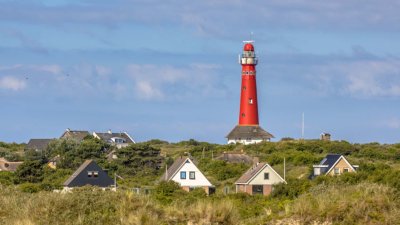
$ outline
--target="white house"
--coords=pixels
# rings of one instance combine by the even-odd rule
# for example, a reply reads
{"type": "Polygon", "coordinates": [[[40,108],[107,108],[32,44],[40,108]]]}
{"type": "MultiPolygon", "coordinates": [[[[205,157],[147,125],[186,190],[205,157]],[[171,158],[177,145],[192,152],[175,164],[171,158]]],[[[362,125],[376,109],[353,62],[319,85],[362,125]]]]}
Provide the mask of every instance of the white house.
{"type": "Polygon", "coordinates": [[[124,147],[129,146],[127,145],[135,143],[134,139],[126,132],[124,132],[114,133],[110,130],[109,129],[107,133],[93,132],[93,136],[106,142],[117,147],[118,149],[124,147]]]}
{"type": "Polygon", "coordinates": [[[272,191],[273,185],[281,183],[287,183],[269,164],[265,163],[256,163],[247,171],[235,182],[236,188],[236,192],[243,192],[247,193],[251,195],[256,194],[269,195],[272,191]]]}
{"type": "Polygon", "coordinates": [[[265,141],[270,141],[270,139],[274,137],[273,135],[266,131],[261,127],[257,125],[251,126],[238,125],[230,131],[230,132],[226,137],[228,140],[227,144],[234,144],[239,143],[247,145],[248,144],[254,144],[259,143],[265,141]]]}
{"type": "Polygon", "coordinates": [[[181,186],[184,191],[189,191],[195,188],[203,188],[207,194],[211,194],[215,191],[214,187],[210,182],[204,175],[197,167],[190,158],[186,157],[181,157],[176,159],[174,163],[168,168],[166,172],[161,179],[168,181],[172,181],[171,180],[176,182],[181,186]]]}

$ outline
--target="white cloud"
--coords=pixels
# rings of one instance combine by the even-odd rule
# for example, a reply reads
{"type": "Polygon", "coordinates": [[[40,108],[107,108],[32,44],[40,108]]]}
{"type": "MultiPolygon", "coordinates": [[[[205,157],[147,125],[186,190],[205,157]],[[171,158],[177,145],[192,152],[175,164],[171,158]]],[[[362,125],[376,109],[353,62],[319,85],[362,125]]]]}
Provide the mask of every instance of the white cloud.
{"type": "Polygon", "coordinates": [[[135,86],[136,86],[137,93],[141,98],[146,99],[160,99],[164,98],[164,94],[161,91],[161,90],[153,86],[150,82],[146,81],[137,81],[135,86]]]}
{"type": "Polygon", "coordinates": [[[62,67],[58,65],[54,64],[41,64],[37,65],[31,64],[24,65],[22,64],[16,64],[14,65],[10,65],[0,66],[0,71],[20,72],[44,72],[54,74],[60,74],[62,71],[62,67]]]}
{"type": "Polygon", "coordinates": [[[400,127],[400,118],[396,118],[394,117],[392,118],[391,118],[387,120],[383,121],[383,125],[386,127],[394,129],[399,129],[400,127]]]}
{"type": "Polygon", "coordinates": [[[5,77],[0,78],[0,87],[1,89],[5,89],[9,90],[16,91],[22,90],[26,88],[26,84],[25,80],[24,80],[9,76],[5,76],[5,77]]]}
{"type": "Polygon", "coordinates": [[[333,94],[348,95],[354,97],[366,98],[375,97],[400,97],[400,60],[381,59],[367,60],[358,59],[360,60],[350,60],[333,63],[315,65],[311,65],[310,75],[306,76],[315,86],[315,88],[326,94],[333,94]]]}
{"type": "Polygon", "coordinates": [[[219,81],[216,75],[217,65],[199,64],[195,64],[184,67],[176,67],[168,65],[158,65],[148,64],[144,65],[136,64],[132,64],[127,67],[128,73],[135,83],[135,87],[134,91],[137,98],[146,100],[157,99],[171,99],[169,98],[179,99],[196,96],[205,96],[220,91],[218,94],[223,94],[223,89],[221,92],[219,87],[219,81]]]}

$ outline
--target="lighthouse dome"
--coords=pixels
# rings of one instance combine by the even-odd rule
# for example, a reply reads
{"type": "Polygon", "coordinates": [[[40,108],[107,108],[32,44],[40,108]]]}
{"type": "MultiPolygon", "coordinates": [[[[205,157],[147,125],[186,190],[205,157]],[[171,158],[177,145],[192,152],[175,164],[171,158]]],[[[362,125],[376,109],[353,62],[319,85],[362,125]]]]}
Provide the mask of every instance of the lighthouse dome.
{"type": "Polygon", "coordinates": [[[244,51],[254,51],[254,46],[250,43],[246,43],[244,46],[244,51]]]}

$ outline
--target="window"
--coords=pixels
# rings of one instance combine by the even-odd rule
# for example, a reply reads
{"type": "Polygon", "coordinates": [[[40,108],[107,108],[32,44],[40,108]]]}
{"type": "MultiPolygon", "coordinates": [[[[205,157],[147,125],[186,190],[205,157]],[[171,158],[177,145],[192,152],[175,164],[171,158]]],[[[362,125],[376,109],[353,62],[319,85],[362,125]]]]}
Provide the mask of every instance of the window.
{"type": "Polygon", "coordinates": [[[334,171],[335,176],[336,175],[340,174],[340,168],[335,168],[334,171]]]}
{"type": "Polygon", "coordinates": [[[245,117],[245,113],[242,113],[241,116],[244,117],[245,117]]]}
{"type": "Polygon", "coordinates": [[[264,173],[264,180],[269,180],[269,173],[264,173]]]}
{"type": "Polygon", "coordinates": [[[115,143],[119,144],[122,143],[126,143],[126,139],[125,139],[121,137],[113,137],[109,140],[107,141],[111,143],[115,143]]]}
{"type": "Polygon", "coordinates": [[[189,179],[194,180],[195,178],[195,172],[194,171],[190,171],[189,174],[189,179]]]}
{"type": "Polygon", "coordinates": [[[248,100],[249,104],[253,104],[253,99],[252,98],[248,98],[250,99],[248,100]]]}
{"type": "Polygon", "coordinates": [[[185,171],[181,171],[180,174],[180,179],[186,179],[186,172],[185,171]]]}
{"type": "Polygon", "coordinates": [[[243,85],[242,90],[246,90],[246,86],[244,86],[243,85]]]}
{"type": "Polygon", "coordinates": [[[97,178],[98,176],[98,171],[88,171],[88,177],[93,178],[97,178]]]}
{"type": "Polygon", "coordinates": [[[349,172],[349,168],[344,168],[343,172],[345,172],[343,173],[349,172]]]}
{"type": "Polygon", "coordinates": [[[253,194],[263,194],[263,186],[261,185],[254,185],[253,184],[252,189],[253,194]]]}

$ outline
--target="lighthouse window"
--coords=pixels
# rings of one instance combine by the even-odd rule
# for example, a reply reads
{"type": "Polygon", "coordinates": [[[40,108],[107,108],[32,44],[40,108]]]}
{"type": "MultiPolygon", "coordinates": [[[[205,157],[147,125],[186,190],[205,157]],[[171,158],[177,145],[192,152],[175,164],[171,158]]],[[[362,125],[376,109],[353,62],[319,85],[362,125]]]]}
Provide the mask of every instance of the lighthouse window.
{"type": "Polygon", "coordinates": [[[253,99],[251,97],[249,100],[249,104],[253,104],[253,99]]]}
{"type": "Polygon", "coordinates": [[[242,89],[245,90],[246,90],[246,86],[243,86],[242,89]]]}
{"type": "Polygon", "coordinates": [[[245,117],[245,113],[242,113],[241,116],[244,117],[245,117]]]}

